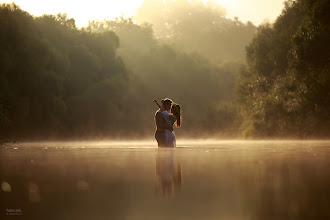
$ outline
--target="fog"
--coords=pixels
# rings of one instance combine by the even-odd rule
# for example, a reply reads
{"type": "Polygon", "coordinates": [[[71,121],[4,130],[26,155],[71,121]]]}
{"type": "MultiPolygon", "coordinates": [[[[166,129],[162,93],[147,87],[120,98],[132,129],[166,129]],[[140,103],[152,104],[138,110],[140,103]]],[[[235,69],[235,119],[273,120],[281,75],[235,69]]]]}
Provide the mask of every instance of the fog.
{"type": "Polygon", "coordinates": [[[0,216],[15,215],[25,219],[104,219],[194,219],[262,219],[328,219],[330,215],[329,207],[330,201],[330,192],[329,188],[330,178],[328,170],[330,163],[330,141],[191,141],[183,143],[180,139],[176,148],[157,148],[154,142],[94,142],[28,143],[6,144],[0,147],[0,186],[1,194],[0,207],[1,211],[0,216]]]}
{"type": "Polygon", "coordinates": [[[112,20],[94,21],[84,28],[77,28],[75,20],[65,14],[33,16],[14,4],[2,4],[0,8],[0,70],[0,137],[2,141],[21,140],[138,139],[152,139],[155,131],[154,114],[158,107],[151,101],[168,97],[183,107],[183,127],[174,130],[178,138],[265,139],[330,138],[330,110],[329,37],[328,0],[318,4],[305,0],[287,1],[282,12],[274,23],[256,26],[251,22],[242,22],[239,17],[231,19],[226,17],[225,8],[218,4],[199,1],[149,1],[145,0],[133,18],[120,17],[112,20]]]}

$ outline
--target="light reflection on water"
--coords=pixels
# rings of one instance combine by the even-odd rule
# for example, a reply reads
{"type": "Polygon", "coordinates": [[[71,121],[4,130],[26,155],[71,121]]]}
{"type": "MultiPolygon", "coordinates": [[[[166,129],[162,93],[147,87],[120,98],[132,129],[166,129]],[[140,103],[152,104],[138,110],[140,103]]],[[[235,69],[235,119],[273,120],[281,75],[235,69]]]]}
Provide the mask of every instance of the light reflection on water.
{"type": "Polygon", "coordinates": [[[30,219],[198,219],[330,219],[330,213],[328,209],[330,203],[330,141],[188,141],[178,142],[176,149],[157,148],[155,141],[135,142],[66,142],[9,144],[0,147],[0,183],[2,184],[0,218],[6,208],[23,209],[23,215],[30,219]]]}

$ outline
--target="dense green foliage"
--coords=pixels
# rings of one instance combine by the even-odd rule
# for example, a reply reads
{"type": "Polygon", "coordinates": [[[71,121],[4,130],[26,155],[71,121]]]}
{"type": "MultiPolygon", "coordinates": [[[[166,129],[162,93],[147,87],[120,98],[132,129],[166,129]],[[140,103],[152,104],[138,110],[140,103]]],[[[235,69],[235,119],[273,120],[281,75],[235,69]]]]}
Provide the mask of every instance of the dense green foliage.
{"type": "Polygon", "coordinates": [[[207,136],[237,136],[239,129],[239,117],[234,97],[239,68],[243,64],[244,56],[244,48],[255,34],[256,28],[252,23],[243,24],[238,19],[232,20],[225,18],[224,8],[212,3],[205,4],[200,1],[151,1],[145,0],[136,15],[137,24],[131,19],[119,18],[115,20],[95,21],[90,23],[88,29],[94,32],[113,31],[120,37],[120,45],[118,53],[123,59],[130,72],[130,89],[129,102],[141,111],[135,111],[134,118],[128,119],[125,123],[133,120],[145,125],[144,129],[138,129],[134,132],[145,132],[150,135],[154,126],[150,116],[156,110],[148,104],[154,98],[160,99],[168,96],[183,105],[184,113],[184,129],[175,130],[180,135],[193,136],[197,133],[198,137],[207,136]]]}
{"type": "Polygon", "coordinates": [[[184,113],[184,129],[178,129],[177,132],[189,135],[198,133],[200,135],[237,135],[238,125],[234,116],[236,111],[232,112],[235,89],[238,73],[240,63],[236,61],[226,62],[220,65],[216,64],[205,56],[203,56],[201,51],[197,51],[189,53],[178,50],[174,45],[163,44],[161,40],[154,39],[151,25],[147,23],[140,25],[135,24],[132,19],[119,18],[114,21],[110,20],[99,22],[91,22],[88,28],[91,32],[101,33],[104,31],[113,31],[119,36],[121,43],[118,53],[123,59],[128,68],[131,70],[130,79],[130,103],[141,112],[135,111],[133,118],[126,121],[134,120],[140,122],[145,125],[144,131],[136,128],[136,132],[147,132],[151,133],[154,127],[153,122],[150,117],[156,109],[152,105],[150,101],[156,98],[160,99],[166,97],[170,97],[175,101],[183,105],[184,113]],[[228,113],[232,117],[227,117],[228,113]]]}
{"type": "Polygon", "coordinates": [[[77,29],[75,22],[64,14],[33,17],[14,4],[2,4],[0,11],[0,138],[95,137],[152,137],[154,129],[153,115],[157,108],[151,100],[169,97],[181,104],[183,109],[183,127],[174,131],[181,137],[204,137],[208,136],[229,137],[330,137],[330,88],[329,59],[330,55],[329,4],[327,0],[314,1],[310,0],[286,1],[284,9],[274,24],[264,24],[257,28],[250,22],[244,24],[237,19],[225,19],[225,11],[221,6],[211,3],[204,4],[200,1],[145,0],[136,15],[136,20],[120,18],[114,20],[92,21],[87,28],[77,29]]]}
{"type": "Polygon", "coordinates": [[[330,1],[324,0],[318,1],[304,0],[287,1],[284,10],[273,25],[264,25],[259,27],[257,35],[247,48],[247,63],[241,71],[240,80],[240,98],[242,109],[244,132],[246,136],[263,137],[329,137],[330,131],[330,62],[330,22],[329,10],[330,6],[330,1]]]}
{"type": "Polygon", "coordinates": [[[12,137],[36,136],[43,137],[53,135],[81,135],[102,132],[109,132],[116,129],[122,115],[119,107],[121,96],[127,85],[128,80],[127,71],[121,59],[116,56],[116,50],[119,45],[119,38],[113,32],[95,33],[77,30],[74,20],[60,14],[56,16],[48,15],[35,18],[23,11],[13,4],[7,5],[3,4],[0,9],[0,60],[1,64],[0,79],[0,132],[2,137],[12,137]]]}
{"type": "Polygon", "coordinates": [[[75,25],[75,21],[62,14],[33,17],[13,4],[3,4],[0,11],[1,22],[1,82],[0,113],[1,135],[6,138],[37,137],[87,137],[100,136],[113,138],[120,135],[133,136],[152,136],[154,128],[153,115],[157,107],[150,100],[169,97],[182,104],[184,111],[184,121],[185,129],[181,129],[186,135],[194,133],[215,134],[220,133],[231,134],[238,129],[234,121],[235,112],[232,111],[235,85],[238,71],[238,61],[224,62],[220,65],[214,63],[198,51],[186,53],[155,38],[152,26],[147,23],[140,25],[135,24],[132,19],[121,18],[111,21],[91,22],[88,28],[79,30],[75,25]]]}

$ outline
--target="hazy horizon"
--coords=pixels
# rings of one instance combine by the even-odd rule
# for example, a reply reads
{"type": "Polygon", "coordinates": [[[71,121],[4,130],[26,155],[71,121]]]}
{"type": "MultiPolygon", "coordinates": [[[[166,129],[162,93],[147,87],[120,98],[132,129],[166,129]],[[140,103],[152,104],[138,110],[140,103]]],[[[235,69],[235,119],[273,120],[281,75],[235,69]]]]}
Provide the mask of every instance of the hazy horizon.
{"type": "MultiPolygon", "coordinates": [[[[92,2],[72,0],[68,1],[63,0],[53,1],[46,0],[42,1],[38,0],[29,0],[28,2],[24,0],[18,0],[14,1],[10,0],[2,0],[0,3],[9,3],[13,2],[21,7],[22,10],[25,10],[33,15],[38,16],[45,14],[49,14],[66,13],[70,18],[74,18],[78,27],[83,27],[88,25],[88,21],[96,20],[113,19],[122,15],[126,18],[134,16],[137,10],[142,4],[143,0],[125,0],[113,2],[109,2],[104,0],[96,0],[92,2]]],[[[243,22],[251,21],[255,25],[259,25],[265,21],[274,22],[277,16],[282,12],[284,0],[277,1],[273,0],[269,1],[253,0],[231,0],[233,1],[225,0],[213,0],[210,2],[215,2],[217,3],[226,9],[226,17],[231,19],[237,17],[243,22]]],[[[208,1],[202,0],[205,4],[208,1]]]]}

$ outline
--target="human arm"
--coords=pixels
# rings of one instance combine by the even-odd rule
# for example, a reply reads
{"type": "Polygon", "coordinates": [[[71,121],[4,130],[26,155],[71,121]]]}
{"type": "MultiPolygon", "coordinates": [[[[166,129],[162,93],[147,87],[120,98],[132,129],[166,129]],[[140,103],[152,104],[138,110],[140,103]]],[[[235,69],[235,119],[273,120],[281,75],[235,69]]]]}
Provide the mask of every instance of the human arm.
{"type": "Polygon", "coordinates": [[[154,103],[160,108],[161,108],[161,105],[156,101],[158,100],[153,100],[154,103]]]}
{"type": "Polygon", "coordinates": [[[176,120],[177,120],[176,116],[175,116],[172,114],[170,114],[169,117],[169,119],[172,125],[173,125],[176,120]]]}
{"type": "Polygon", "coordinates": [[[167,125],[172,126],[173,126],[173,122],[174,123],[171,119],[171,114],[170,114],[166,111],[162,111],[163,117],[167,125]]]}
{"type": "Polygon", "coordinates": [[[172,131],[173,131],[173,128],[171,124],[166,123],[166,120],[165,120],[163,115],[162,112],[158,111],[155,116],[156,124],[157,128],[162,129],[160,130],[168,129],[172,131]]]}

